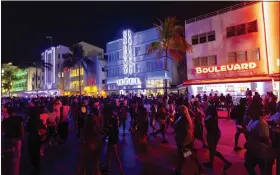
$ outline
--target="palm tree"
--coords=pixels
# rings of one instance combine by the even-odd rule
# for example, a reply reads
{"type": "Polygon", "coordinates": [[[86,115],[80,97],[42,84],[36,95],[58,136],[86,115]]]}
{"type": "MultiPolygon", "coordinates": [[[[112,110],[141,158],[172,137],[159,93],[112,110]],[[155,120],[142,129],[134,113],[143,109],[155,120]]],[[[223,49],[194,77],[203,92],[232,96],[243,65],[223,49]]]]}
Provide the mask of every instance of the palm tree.
{"type": "Polygon", "coordinates": [[[36,78],[35,84],[37,97],[38,97],[38,69],[45,70],[51,70],[51,69],[53,65],[50,63],[45,62],[43,59],[40,59],[40,60],[32,62],[31,65],[31,66],[36,68],[35,78],[36,78]]]}
{"type": "MultiPolygon", "coordinates": [[[[158,20],[160,24],[154,24],[154,26],[158,32],[159,36],[159,41],[156,41],[149,44],[147,48],[147,54],[153,53],[155,52],[159,55],[165,54],[165,71],[168,71],[168,55],[172,58],[177,61],[181,60],[183,58],[182,53],[188,52],[191,51],[191,45],[185,40],[185,36],[184,27],[181,26],[177,24],[178,22],[175,17],[167,17],[164,21],[158,20]]],[[[167,94],[167,79],[165,79],[165,94],[167,94]]]]}
{"type": "Polygon", "coordinates": [[[80,96],[82,95],[81,84],[81,74],[80,70],[82,66],[85,72],[89,71],[88,70],[88,66],[93,64],[93,61],[85,55],[85,53],[81,44],[74,44],[70,49],[71,52],[62,55],[62,56],[64,60],[63,67],[67,69],[69,69],[78,66],[78,71],[79,89],[80,96]]]}
{"type": "Polygon", "coordinates": [[[9,97],[11,96],[11,92],[12,86],[13,81],[16,81],[17,79],[16,74],[15,76],[16,69],[10,68],[12,69],[6,69],[3,73],[1,77],[2,79],[2,88],[8,91],[9,97]]]}

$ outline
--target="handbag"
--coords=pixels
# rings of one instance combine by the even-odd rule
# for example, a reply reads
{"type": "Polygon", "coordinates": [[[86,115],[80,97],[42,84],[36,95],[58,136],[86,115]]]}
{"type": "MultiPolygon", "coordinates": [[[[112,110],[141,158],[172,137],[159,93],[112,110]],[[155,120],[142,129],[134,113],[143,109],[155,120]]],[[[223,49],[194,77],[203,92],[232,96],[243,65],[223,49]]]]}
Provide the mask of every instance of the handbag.
{"type": "Polygon", "coordinates": [[[192,152],[190,148],[189,149],[189,145],[186,145],[188,146],[184,146],[182,149],[182,151],[184,158],[190,157],[188,156],[192,155],[192,152]]]}

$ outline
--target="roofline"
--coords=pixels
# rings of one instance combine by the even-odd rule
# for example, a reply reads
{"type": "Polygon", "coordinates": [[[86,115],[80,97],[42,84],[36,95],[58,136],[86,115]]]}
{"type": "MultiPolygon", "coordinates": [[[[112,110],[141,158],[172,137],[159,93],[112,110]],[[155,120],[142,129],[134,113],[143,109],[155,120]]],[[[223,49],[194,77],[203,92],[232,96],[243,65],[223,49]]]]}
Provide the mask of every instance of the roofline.
{"type": "Polygon", "coordinates": [[[202,15],[192,18],[191,18],[187,20],[185,20],[185,24],[187,24],[202,20],[210,17],[219,15],[227,12],[232,11],[243,8],[244,7],[255,4],[261,2],[259,1],[247,1],[245,2],[244,2],[234,5],[218,10],[202,15]]]}

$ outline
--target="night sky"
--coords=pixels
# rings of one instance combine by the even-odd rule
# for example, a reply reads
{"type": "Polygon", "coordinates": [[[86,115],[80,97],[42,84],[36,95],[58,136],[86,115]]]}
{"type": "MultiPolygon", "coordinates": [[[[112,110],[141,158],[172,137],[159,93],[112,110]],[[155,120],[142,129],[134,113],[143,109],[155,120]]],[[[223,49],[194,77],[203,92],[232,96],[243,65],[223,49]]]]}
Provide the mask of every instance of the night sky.
{"type": "Polygon", "coordinates": [[[46,40],[46,36],[53,36],[53,46],[60,45],[70,46],[80,41],[84,41],[105,49],[106,42],[120,38],[123,29],[130,28],[135,32],[147,29],[153,27],[153,23],[157,22],[157,18],[163,19],[168,16],[176,16],[183,26],[184,20],[223,8],[241,2],[148,2],[127,2],[122,2],[1,2],[2,6],[1,13],[2,17],[2,45],[1,52],[2,64],[10,61],[17,65],[27,63],[40,58],[40,53],[50,46],[50,42],[46,40]]]}

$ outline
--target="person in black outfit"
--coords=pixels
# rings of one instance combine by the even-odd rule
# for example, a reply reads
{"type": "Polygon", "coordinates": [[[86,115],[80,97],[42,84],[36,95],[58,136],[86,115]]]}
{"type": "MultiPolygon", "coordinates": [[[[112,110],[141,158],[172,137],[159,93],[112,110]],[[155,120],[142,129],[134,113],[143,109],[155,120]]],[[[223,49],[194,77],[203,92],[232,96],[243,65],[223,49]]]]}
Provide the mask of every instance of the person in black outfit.
{"type": "Polygon", "coordinates": [[[215,149],[217,149],[218,142],[221,136],[221,132],[218,125],[218,114],[215,106],[214,105],[214,101],[210,101],[210,105],[207,110],[207,116],[205,119],[205,125],[207,132],[207,139],[209,151],[210,161],[206,163],[202,164],[206,167],[209,168],[213,168],[214,158],[216,156],[220,158],[224,163],[225,164],[223,170],[226,171],[232,166],[232,163],[225,159],[223,155],[215,149]]]}
{"type": "Polygon", "coordinates": [[[120,120],[115,111],[114,113],[109,120],[108,125],[108,129],[107,134],[109,138],[108,140],[107,151],[106,165],[105,166],[103,169],[103,171],[107,171],[108,172],[110,168],[110,165],[112,153],[114,153],[116,157],[118,165],[119,165],[120,173],[121,174],[123,174],[123,170],[121,161],[119,155],[117,147],[119,131],[119,128],[120,120]]]}
{"type": "Polygon", "coordinates": [[[11,107],[9,108],[8,109],[9,117],[4,119],[2,122],[2,133],[4,133],[4,135],[2,138],[2,144],[4,148],[4,154],[5,158],[4,158],[2,166],[6,167],[2,169],[2,174],[17,175],[19,174],[20,162],[22,143],[24,139],[24,126],[22,117],[16,115],[16,109],[15,109],[11,107]]]}
{"type": "Polygon", "coordinates": [[[245,118],[246,110],[246,105],[247,99],[245,98],[241,98],[240,100],[240,104],[233,108],[233,109],[230,114],[231,114],[230,117],[235,120],[236,128],[235,141],[235,145],[234,149],[235,151],[239,150],[243,149],[242,148],[238,146],[238,142],[240,134],[243,133],[243,135],[245,130],[246,130],[245,118]]]}
{"type": "Polygon", "coordinates": [[[40,173],[40,148],[43,140],[42,139],[46,134],[47,133],[46,126],[44,125],[42,120],[40,120],[39,111],[39,109],[35,107],[31,108],[32,114],[30,117],[26,127],[26,131],[28,132],[28,150],[31,163],[34,167],[34,169],[32,173],[30,174],[35,175],[41,174],[40,173]]]}
{"type": "Polygon", "coordinates": [[[119,115],[120,119],[120,125],[122,125],[123,129],[123,136],[126,136],[125,131],[126,126],[127,114],[127,109],[125,105],[124,107],[124,102],[121,102],[120,105],[119,115]]]}

